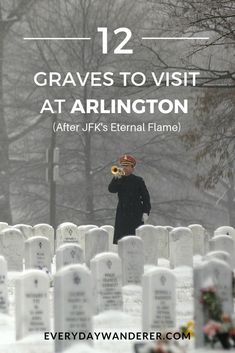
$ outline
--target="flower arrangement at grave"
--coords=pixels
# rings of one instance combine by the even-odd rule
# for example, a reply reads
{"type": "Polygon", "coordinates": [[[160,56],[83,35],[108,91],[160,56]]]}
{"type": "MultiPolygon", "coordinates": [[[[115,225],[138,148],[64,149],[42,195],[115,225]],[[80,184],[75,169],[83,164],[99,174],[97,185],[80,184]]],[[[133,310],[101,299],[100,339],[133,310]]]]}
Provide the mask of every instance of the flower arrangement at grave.
{"type": "Polygon", "coordinates": [[[181,326],[180,329],[181,332],[186,336],[190,335],[190,338],[195,336],[194,329],[195,324],[193,320],[189,320],[186,324],[181,326]]]}
{"type": "Polygon", "coordinates": [[[175,341],[170,342],[158,341],[153,343],[148,344],[138,343],[134,344],[134,353],[186,353],[186,350],[183,348],[185,347],[181,347],[178,342],[173,342],[175,341]]]}
{"type": "Polygon", "coordinates": [[[230,315],[223,313],[221,301],[217,295],[217,291],[215,287],[209,287],[201,290],[201,302],[207,317],[209,318],[206,324],[204,325],[203,330],[207,342],[211,343],[212,348],[219,340],[224,349],[235,347],[235,315],[231,317],[230,315]]]}

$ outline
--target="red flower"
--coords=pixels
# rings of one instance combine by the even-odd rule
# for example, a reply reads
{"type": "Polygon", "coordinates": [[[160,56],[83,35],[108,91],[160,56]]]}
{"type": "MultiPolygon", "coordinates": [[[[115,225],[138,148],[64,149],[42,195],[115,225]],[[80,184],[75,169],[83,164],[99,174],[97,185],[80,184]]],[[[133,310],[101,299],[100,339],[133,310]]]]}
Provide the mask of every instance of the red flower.
{"type": "Polygon", "coordinates": [[[221,323],[214,321],[210,320],[203,328],[203,332],[210,338],[213,338],[219,331],[221,327],[221,323]]]}

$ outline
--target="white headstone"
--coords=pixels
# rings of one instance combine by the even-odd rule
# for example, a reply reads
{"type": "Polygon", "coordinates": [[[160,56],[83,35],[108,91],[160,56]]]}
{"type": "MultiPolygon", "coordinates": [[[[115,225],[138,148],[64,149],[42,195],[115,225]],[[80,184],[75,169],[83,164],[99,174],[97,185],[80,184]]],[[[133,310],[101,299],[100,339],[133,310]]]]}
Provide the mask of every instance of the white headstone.
{"type": "Polygon", "coordinates": [[[213,251],[209,252],[206,254],[204,259],[208,261],[211,259],[219,259],[226,262],[230,267],[231,269],[232,267],[231,257],[230,254],[224,251],[219,251],[219,250],[217,251],[213,251]]]}
{"type": "Polygon", "coordinates": [[[193,237],[192,232],[189,228],[183,227],[177,227],[170,233],[169,237],[170,243],[169,241],[170,257],[170,264],[172,268],[174,268],[180,266],[188,266],[192,267],[193,265],[193,237]]]}
{"type": "Polygon", "coordinates": [[[169,257],[169,231],[165,228],[167,227],[160,226],[156,226],[155,229],[156,229],[156,233],[158,240],[158,246],[159,248],[158,253],[158,257],[160,258],[164,258],[168,259],[169,257]]]}
{"type": "Polygon", "coordinates": [[[132,284],[141,284],[142,276],[144,272],[144,254],[143,241],[140,237],[136,236],[126,236],[120,240],[119,239],[118,246],[118,253],[122,261],[122,271],[123,285],[132,284]]]}
{"type": "Polygon", "coordinates": [[[68,265],[75,264],[80,264],[84,263],[84,253],[81,247],[77,244],[71,244],[67,243],[62,245],[56,250],[56,269],[57,271],[63,267],[68,265]]]}
{"type": "Polygon", "coordinates": [[[215,236],[220,235],[227,235],[232,237],[235,242],[235,229],[233,227],[227,226],[222,226],[218,228],[214,231],[214,234],[215,236]]]}
{"type": "Polygon", "coordinates": [[[86,232],[85,237],[85,253],[86,263],[89,267],[90,261],[93,257],[99,253],[106,252],[108,252],[109,244],[109,237],[108,232],[102,229],[98,228],[94,228],[86,232]]]}
{"type": "MultiPolygon", "coordinates": [[[[55,332],[75,332],[88,334],[89,332],[93,332],[93,325],[92,321],[93,310],[92,282],[90,272],[84,265],[71,265],[63,268],[56,273],[54,283],[55,284],[54,291],[54,304],[55,332]]],[[[62,352],[71,345],[79,341],[76,340],[55,340],[55,352],[57,353],[62,352]]],[[[77,334],[77,339],[79,338],[77,334]]]]}
{"type": "Polygon", "coordinates": [[[202,289],[206,289],[208,288],[215,287],[217,294],[221,301],[223,313],[230,315],[234,310],[233,306],[232,289],[232,273],[230,268],[225,262],[218,259],[212,259],[212,260],[203,262],[194,268],[194,306],[195,328],[195,344],[196,348],[203,347],[205,343],[204,339],[205,339],[204,335],[203,328],[210,318],[206,317],[206,313],[203,306],[201,298],[202,294],[202,289]]]}
{"type": "Polygon", "coordinates": [[[9,306],[8,297],[7,278],[7,263],[4,257],[2,256],[0,256],[0,314],[2,313],[6,314],[8,311],[8,304],[9,306]]]}
{"type": "Polygon", "coordinates": [[[205,255],[206,252],[208,248],[208,244],[207,246],[209,240],[205,229],[202,225],[198,224],[191,224],[193,225],[189,225],[188,228],[191,229],[193,236],[193,254],[196,255],[205,255]]]}
{"type": "Polygon", "coordinates": [[[98,313],[109,310],[119,310],[119,311],[123,309],[122,292],[122,273],[121,260],[118,255],[114,253],[109,252],[107,253],[102,253],[97,255],[91,260],[90,265],[93,281],[93,291],[96,304],[95,307],[95,312],[98,313]]]}
{"type": "Polygon", "coordinates": [[[163,268],[158,268],[151,270],[147,271],[143,276],[143,292],[142,315],[142,328],[144,332],[157,331],[174,329],[176,325],[176,285],[175,276],[170,269],[163,268]]]}
{"type": "Polygon", "coordinates": [[[110,225],[104,225],[99,228],[106,230],[108,232],[109,236],[109,251],[114,252],[116,252],[116,248],[113,243],[114,233],[114,227],[110,225]]]}
{"type": "Polygon", "coordinates": [[[156,227],[152,225],[142,225],[136,229],[136,235],[140,237],[143,241],[144,245],[145,263],[146,264],[150,264],[157,265],[158,261],[159,246],[156,227]]]}
{"type": "Polygon", "coordinates": [[[49,273],[50,271],[51,273],[51,264],[52,260],[51,253],[50,241],[45,237],[39,236],[35,236],[25,241],[25,268],[28,269],[47,269],[49,273]]]}
{"type": "Polygon", "coordinates": [[[84,252],[85,255],[85,236],[86,232],[92,229],[97,228],[99,228],[95,225],[82,225],[78,226],[79,242],[84,252]]]}
{"type": "Polygon", "coordinates": [[[214,236],[210,241],[210,247],[211,251],[223,251],[227,252],[230,256],[231,257],[232,267],[235,268],[235,244],[233,238],[227,235],[217,235],[219,236],[214,236]]]}
{"type": "Polygon", "coordinates": [[[58,226],[56,233],[56,242],[57,248],[61,245],[65,243],[75,243],[79,244],[79,236],[78,227],[74,224],[70,222],[64,222],[58,226]]]}
{"type": "Polygon", "coordinates": [[[54,247],[55,249],[54,240],[54,229],[51,225],[44,223],[40,223],[42,224],[38,224],[33,227],[34,236],[43,236],[48,238],[50,242],[51,246],[52,256],[54,255],[54,247]]]}
{"type": "Polygon", "coordinates": [[[33,236],[33,227],[31,225],[23,224],[17,224],[12,227],[15,228],[21,231],[22,234],[24,238],[24,240],[26,240],[33,236]]]}
{"type": "Polygon", "coordinates": [[[3,230],[8,228],[8,226],[9,228],[8,223],[4,222],[0,222],[0,232],[3,230]]]}
{"type": "Polygon", "coordinates": [[[16,340],[21,339],[28,335],[38,332],[50,331],[50,321],[49,298],[49,279],[47,275],[43,271],[37,270],[28,270],[23,273],[16,280],[15,304],[16,332],[16,340]]]}
{"type": "Polygon", "coordinates": [[[176,267],[173,271],[176,277],[176,321],[177,327],[180,327],[193,319],[194,310],[193,291],[193,268],[189,267],[176,267]]]}
{"type": "Polygon", "coordinates": [[[18,229],[11,227],[4,230],[0,233],[0,255],[4,256],[8,266],[8,271],[22,271],[23,269],[24,244],[24,239],[22,234],[18,229]]]}

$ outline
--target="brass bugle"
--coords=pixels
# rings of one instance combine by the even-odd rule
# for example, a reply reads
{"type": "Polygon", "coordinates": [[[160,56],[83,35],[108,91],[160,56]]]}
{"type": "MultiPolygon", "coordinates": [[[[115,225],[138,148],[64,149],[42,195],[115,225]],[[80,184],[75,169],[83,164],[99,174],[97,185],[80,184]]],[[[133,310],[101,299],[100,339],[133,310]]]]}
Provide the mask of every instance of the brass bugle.
{"type": "Polygon", "coordinates": [[[123,169],[124,168],[119,167],[115,165],[111,167],[111,173],[115,176],[121,176],[125,175],[125,173],[123,169]]]}

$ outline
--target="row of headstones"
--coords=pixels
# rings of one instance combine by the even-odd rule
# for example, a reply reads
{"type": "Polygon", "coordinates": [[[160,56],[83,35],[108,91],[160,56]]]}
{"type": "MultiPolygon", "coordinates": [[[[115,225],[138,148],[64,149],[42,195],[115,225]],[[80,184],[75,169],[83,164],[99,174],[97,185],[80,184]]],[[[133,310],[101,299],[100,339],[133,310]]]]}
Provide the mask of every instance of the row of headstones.
{"type": "Polygon", "coordinates": [[[51,258],[54,253],[54,228],[47,224],[38,224],[33,227],[29,225],[23,224],[19,224],[14,226],[10,226],[6,223],[0,221],[0,255],[4,256],[7,261],[9,271],[22,271],[23,267],[23,259],[25,255],[25,262],[26,268],[29,267],[29,263],[30,259],[29,257],[28,250],[31,247],[27,245],[27,241],[30,243],[31,239],[38,238],[38,257],[37,255],[38,261],[41,256],[41,262],[45,262],[48,264],[48,268],[50,268],[51,258]],[[42,248],[45,243],[47,248],[46,254],[44,254],[44,250],[42,248]],[[47,256],[47,252],[51,252],[49,256],[47,256]]]}
{"type": "MultiPolygon", "coordinates": [[[[56,247],[59,247],[61,244],[69,242],[79,243],[85,250],[85,233],[91,229],[98,228],[96,225],[83,225],[77,226],[76,224],[69,222],[64,222],[59,225],[56,230],[56,247]]],[[[52,252],[54,255],[55,245],[54,240],[55,236],[54,234],[55,232],[52,226],[48,224],[44,223],[38,224],[34,226],[29,225],[25,224],[18,224],[13,226],[9,226],[8,223],[0,222],[0,233],[7,230],[9,235],[9,231],[18,230],[22,233],[24,241],[35,236],[43,236],[47,238],[50,242],[52,252]]],[[[109,248],[112,249],[113,236],[114,228],[109,225],[105,225],[100,228],[107,231],[109,235],[109,248]]]]}
{"type": "MultiPolygon", "coordinates": [[[[180,227],[172,229],[169,234],[170,227],[165,227],[148,225],[144,225],[136,229],[136,234],[143,240],[145,264],[157,264],[159,258],[165,258],[170,260],[171,269],[178,266],[193,266],[193,254],[205,255],[208,251],[225,251],[230,255],[233,268],[235,267],[235,253],[234,249],[235,231],[232,227],[220,227],[215,232],[215,237],[210,239],[204,228],[200,225],[192,225],[188,227],[180,227]]],[[[60,225],[57,230],[57,247],[66,243],[72,243],[79,244],[82,249],[87,263],[98,253],[104,252],[112,250],[112,245],[110,241],[113,236],[113,226],[104,226],[100,228],[92,225],[82,226],[78,227],[74,224],[67,222],[60,225]]],[[[55,252],[52,248],[52,238],[54,242],[54,232],[52,227],[45,224],[34,226],[36,233],[44,236],[39,237],[35,235],[25,241],[25,264],[26,268],[45,267],[49,270],[52,256],[55,252]],[[46,254],[42,254],[44,249],[46,254]],[[49,233],[46,231],[50,229],[49,233]],[[51,253],[49,255],[49,248],[51,253]]],[[[9,270],[22,271],[24,253],[23,228],[32,226],[21,225],[4,229],[0,234],[0,255],[4,255],[8,262],[8,266],[9,270]]]]}
{"type": "MultiPolygon", "coordinates": [[[[144,253],[143,240],[137,236],[127,236],[118,242],[118,254],[120,258],[121,262],[122,270],[122,285],[133,284],[141,284],[141,278],[144,272],[144,253]]],[[[80,264],[84,263],[84,255],[82,250],[80,246],[71,242],[70,244],[64,244],[59,247],[56,252],[56,269],[57,271],[64,267],[68,265],[75,264],[80,264]]],[[[87,267],[90,267],[93,260],[92,259],[100,253],[104,253],[104,251],[97,251],[97,247],[94,252],[92,258],[88,258],[86,262],[87,267]]]]}
{"type": "MultiPolygon", "coordinates": [[[[119,256],[118,261],[120,261],[121,271],[121,285],[134,284],[140,284],[142,276],[144,272],[144,261],[143,240],[136,236],[128,236],[119,242],[118,249],[119,256]]],[[[26,258],[27,269],[45,269],[47,265],[47,270],[50,269],[50,252],[47,239],[42,237],[36,237],[26,242],[27,244],[27,254],[26,258]]],[[[85,266],[83,252],[80,246],[73,243],[64,244],[57,249],[56,256],[56,267],[57,271],[66,266],[74,264],[84,264],[85,266]]],[[[6,261],[4,257],[0,257],[0,297],[5,298],[4,300],[0,300],[0,312],[5,312],[6,307],[7,279],[6,261]]],[[[109,256],[118,255],[113,253],[107,253],[107,264],[110,264],[109,256]]],[[[93,260],[86,264],[90,267],[93,260]]]]}
{"type": "Polygon", "coordinates": [[[235,270],[235,232],[234,228],[226,226],[217,228],[214,233],[214,235],[211,239],[204,228],[200,225],[190,225],[192,226],[174,228],[169,235],[170,239],[169,244],[169,253],[170,266],[173,268],[180,266],[193,266],[193,255],[200,255],[204,258],[217,257],[227,262],[235,270]]]}
{"type": "MultiPolygon", "coordinates": [[[[0,255],[3,255],[6,259],[8,263],[8,269],[11,271],[22,271],[23,267],[23,260],[25,257],[25,268],[41,268],[46,267],[50,272],[52,258],[54,254],[54,231],[52,227],[45,224],[34,226],[35,232],[33,236],[25,237],[26,230],[33,227],[26,225],[19,225],[12,227],[7,227],[0,232],[0,255]]],[[[94,233],[89,233],[86,238],[87,258],[91,258],[96,252],[96,246],[97,248],[97,252],[109,251],[109,237],[108,232],[95,226],[81,226],[79,232],[79,237],[74,237],[75,229],[77,235],[78,226],[72,224],[68,225],[64,223],[61,228],[58,228],[58,248],[61,244],[68,243],[80,244],[79,239],[81,240],[82,235],[89,229],[94,229],[94,233]],[[96,241],[95,242],[91,239],[92,235],[96,241]],[[83,227],[83,233],[81,233],[81,228],[83,227]]],[[[33,233],[28,232],[28,235],[33,233]]]]}
{"type": "Polygon", "coordinates": [[[193,266],[193,256],[196,255],[206,256],[219,257],[226,260],[230,264],[232,268],[235,268],[235,229],[231,227],[227,226],[220,227],[216,229],[212,238],[209,235],[204,227],[198,224],[194,224],[187,227],[177,227],[177,228],[146,225],[137,228],[136,233],[144,241],[145,263],[157,264],[159,258],[168,258],[169,259],[171,269],[180,266],[193,266]]]}
{"type": "MultiPolygon", "coordinates": [[[[155,226],[149,225],[144,225],[138,229],[139,235],[144,239],[146,250],[148,253],[148,257],[152,257],[156,257],[155,251],[151,256],[150,249],[152,249],[152,241],[154,241],[155,248],[157,248],[159,257],[169,258],[169,232],[174,228],[170,227],[155,226]]],[[[70,222],[66,222],[59,225],[56,231],[56,239],[57,247],[64,243],[70,242],[79,243],[85,252],[85,240],[86,232],[90,230],[98,227],[94,225],[84,225],[78,226],[70,222]]],[[[48,238],[50,242],[52,250],[54,251],[54,230],[49,224],[39,224],[33,227],[25,224],[19,224],[9,228],[13,231],[12,228],[20,230],[23,236],[24,240],[26,240],[34,236],[44,236],[48,238]]],[[[203,227],[199,226],[191,226],[197,238],[197,242],[195,242],[195,247],[199,248],[198,244],[200,243],[199,238],[205,231],[203,227]]],[[[105,225],[100,228],[107,231],[109,235],[109,250],[113,250],[112,246],[114,229],[109,225],[105,225]]],[[[10,227],[6,223],[0,222],[0,233],[2,230],[6,230],[10,227]]],[[[201,249],[197,251],[200,254],[203,250],[201,249]]],[[[7,232],[9,236],[13,233],[7,232]]]]}
{"type": "MultiPolygon", "coordinates": [[[[52,254],[50,242],[47,237],[41,236],[35,236],[30,238],[24,242],[21,232],[18,230],[13,228],[9,228],[0,232],[0,255],[4,256],[8,263],[8,269],[11,271],[22,271],[23,267],[23,260],[25,257],[25,269],[34,268],[45,268],[50,272],[51,270],[52,254]]],[[[109,237],[108,232],[103,229],[95,228],[86,233],[85,244],[85,250],[86,258],[84,255],[84,251],[79,244],[79,242],[74,239],[65,243],[58,243],[62,244],[57,250],[56,254],[58,259],[62,258],[63,262],[67,262],[63,258],[69,254],[71,258],[70,261],[80,263],[84,262],[84,257],[88,265],[90,261],[97,253],[109,252],[109,237]],[[69,245],[73,245],[72,249],[69,245]]],[[[61,263],[59,259],[57,263],[61,263]]]]}
{"type": "MultiPolygon", "coordinates": [[[[206,256],[218,257],[227,261],[233,269],[235,266],[235,248],[233,236],[234,234],[234,229],[230,227],[222,227],[217,229],[213,238],[209,240],[205,230],[201,225],[192,225],[188,227],[179,227],[172,230],[169,234],[167,229],[160,226],[144,225],[136,229],[137,237],[143,241],[135,241],[134,237],[125,237],[119,242],[118,247],[124,249],[120,252],[126,251],[128,256],[138,251],[139,258],[134,256],[131,257],[133,265],[137,265],[139,261],[142,266],[142,253],[144,253],[143,263],[157,265],[159,257],[169,259],[171,268],[182,266],[193,266],[193,255],[198,254],[206,256]],[[198,243],[201,244],[200,253],[199,248],[198,243]],[[196,249],[195,242],[198,248],[196,249]],[[136,243],[136,248],[134,247],[136,243]]],[[[84,233],[85,253],[84,255],[88,266],[91,259],[98,253],[109,251],[109,237],[107,233],[104,229],[96,228],[91,229],[84,233]]],[[[59,248],[56,253],[58,258],[67,249],[69,252],[69,247],[63,246],[59,248]]],[[[78,248],[78,256],[81,256],[82,250],[78,248]]],[[[75,249],[72,252],[74,255],[75,249]]]]}
{"type": "MultiPolygon", "coordinates": [[[[0,255],[3,255],[7,259],[9,271],[22,271],[24,253],[24,248],[26,248],[25,254],[26,268],[28,268],[28,249],[34,249],[33,253],[39,251],[36,262],[40,261],[39,257],[52,258],[54,254],[54,230],[49,224],[39,224],[33,227],[29,225],[21,224],[10,227],[7,223],[0,222],[0,255]],[[51,255],[50,257],[47,253],[44,257],[43,251],[46,247],[48,251],[50,247],[51,255]]],[[[77,226],[74,224],[69,222],[65,222],[58,227],[56,232],[57,240],[57,248],[64,243],[73,243],[78,244],[82,247],[84,254],[87,254],[86,258],[91,258],[97,246],[99,252],[104,251],[113,251],[111,239],[113,239],[113,227],[108,225],[100,228],[94,225],[85,225],[77,226]],[[85,235],[90,230],[94,230],[92,235],[96,241],[92,242],[90,232],[85,242],[85,235]]],[[[44,259],[44,263],[48,264],[48,261],[44,259]]],[[[49,264],[45,267],[50,267],[49,264]]]]}
{"type": "Polygon", "coordinates": [[[44,223],[38,224],[34,226],[33,226],[26,224],[18,224],[11,226],[4,222],[0,222],[0,233],[7,230],[11,229],[11,230],[15,229],[19,230],[22,234],[24,240],[26,240],[34,236],[44,236],[48,238],[50,242],[52,250],[53,248],[54,250],[54,231],[53,227],[48,224],[44,223]]]}
{"type": "MultiPolygon", "coordinates": [[[[81,332],[86,334],[93,331],[93,315],[111,310],[119,311],[123,311],[122,282],[122,274],[121,261],[117,254],[111,253],[104,253],[96,256],[91,262],[91,270],[82,265],[74,265],[66,266],[55,274],[54,299],[54,332],[81,332]]],[[[21,339],[30,334],[37,332],[46,332],[50,331],[50,314],[49,281],[47,276],[44,272],[37,270],[27,270],[16,280],[15,301],[16,339],[21,339]]],[[[176,325],[176,282],[174,273],[171,270],[163,268],[154,268],[143,275],[142,320],[142,326],[144,331],[158,331],[166,328],[173,329],[176,325]]],[[[56,340],[56,352],[62,352],[72,341],[60,340],[56,340]]]]}
{"type": "MultiPolygon", "coordinates": [[[[179,239],[179,248],[182,249],[182,244],[186,244],[183,248],[186,247],[186,250],[190,249],[190,255],[193,254],[205,255],[210,249],[210,237],[205,228],[198,224],[194,224],[187,227],[180,227],[174,228],[169,226],[165,227],[163,226],[143,225],[136,229],[136,233],[144,242],[145,255],[147,263],[156,263],[156,259],[161,258],[169,258],[175,249],[174,245],[179,239]]],[[[86,244],[86,235],[90,230],[99,229],[107,231],[109,235],[109,244],[108,249],[113,250],[112,246],[114,229],[111,225],[106,225],[99,228],[94,225],[89,225],[77,226],[73,223],[65,222],[60,225],[56,231],[57,247],[64,243],[71,242],[79,243],[85,252],[88,251],[86,244]]],[[[213,235],[226,235],[231,237],[235,242],[235,228],[224,226],[216,229],[213,235]]]]}
{"type": "MultiPolygon", "coordinates": [[[[44,223],[33,226],[25,224],[19,224],[11,226],[4,222],[0,222],[0,233],[6,233],[8,236],[17,237],[19,238],[18,242],[24,240],[24,241],[36,236],[42,236],[47,237],[50,243],[52,254],[54,254],[55,246],[54,240],[55,234],[54,236],[55,231],[54,231],[53,227],[48,224],[44,223]],[[17,230],[21,232],[22,236],[20,237],[17,230]]],[[[56,231],[57,247],[64,243],[69,242],[73,242],[78,243],[84,246],[84,236],[87,231],[94,228],[99,228],[94,225],[84,225],[78,226],[73,223],[69,222],[64,222],[58,226],[56,231]]],[[[113,230],[113,226],[104,226],[100,228],[108,231],[112,235],[113,230]]]]}
{"type": "MultiPolygon", "coordinates": [[[[54,299],[54,332],[80,332],[87,333],[93,331],[92,317],[95,314],[109,310],[121,311],[123,307],[122,294],[122,274],[121,261],[117,254],[111,253],[102,253],[91,260],[91,270],[82,265],[73,265],[67,266],[58,271],[55,276],[54,299]]],[[[16,325],[16,338],[20,339],[34,332],[43,331],[50,331],[49,302],[49,278],[44,272],[37,270],[26,270],[16,281],[15,301],[16,325]]],[[[142,328],[144,332],[176,329],[176,281],[174,273],[170,269],[154,267],[142,276],[143,295],[142,300],[142,328]]],[[[221,301],[224,314],[231,315],[234,311],[232,293],[232,282],[231,269],[226,262],[216,259],[212,259],[203,262],[194,269],[194,299],[196,346],[200,347],[204,345],[203,327],[208,319],[201,300],[201,290],[214,286],[221,301]]],[[[72,341],[56,341],[56,352],[62,352],[72,341]]],[[[5,268],[6,277],[6,261],[1,257],[1,268],[5,268]]],[[[0,290],[0,304],[4,299],[4,291],[0,290]]],[[[4,303],[7,312],[7,296],[4,303]]],[[[4,276],[1,274],[1,282],[4,276]]]]}
{"type": "MultiPolygon", "coordinates": [[[[142,275],[144,271],[144,264],[152,264],[157,265],[157,261],[153,258],[154,262],[149,261],[149,257],[145,258],[147,253],[144,253],[144,242],[139,236],[126,236],[118,242],[118,253],[122,261],[123,285],[128,284],[136,284],[140,283],[142,275]]],[[[72,264],[83,264],[85,261],[88,268],[90,265],[90,260],[99,253],[108,251],[107,248],[107,234],[103,231],[96,229],[88,232],[86,239],[87,246],[91,248],[86,253],[90,255],[85,259],[83,250],[77,243],[66,243],[60,246],[56,251],[56,269],[57,271],[64,266],[72,264]],[[94,240],[97,240],[97,245],[92,247],[91,245],[94,244],[94,240]]],[[[42,269],[51,272],[51,258],[50,245],[48,239],[44,237],[33,237],[25,242],[25,269],[42,269]]],[[[214,246],[213,251],[206,254],[205,258],[218,258],[227,262],[230,266],[232,268],[231,258],[228,252],[232,249],[233,241],[229,236],[217,236],[210,242],[214,246]],[[221,241],[229,246],[226,252],[225,252],[223,247],[221,251],[221,241]]],[[[173,248],[172,254],[174,258],[182,256],[179,260],[174,262],[174,267],[192,264],[192,258],[188,259],[189,248],[184,246],[184,242],[179,249],[173,248]],[[182,248],[186,251],[183,253],[182,248]]],[[[176,230],[176,235],[179,234],[180,238],[187,242],[188,238],[181,237],[181,233],[186,234],[185,229],[180,228],[176,230]]]]}
{"type": "MultiPolygon", "coordinates": [[[[143,240],[137,236],[126,236],[118,243],[118,252],[122,261],[123,277],[123,284],[137,284],[141,282],[141,277],[144,271],[144,253],[143,240]]],[[[35,237],[25,241],[25,269],[41,269],[47,272],[51,273],[51,258],[50,245],[48,239],[44,237],[35,237]]],[[[60,246],[56,251],[56,269],[57,271],[65,266],[73,264],[81,264],[85,263],[89,268],[91,259],[97,254],[105,252],[106,248],[102,246],[102,240],[98,242],[99,247],[93,248],[93,252],[89,252],[89,257],[85,260],[83,249],[77,243],[66,243],[60,246]]],[[[87,236],[86,240],[89,247],[89,241],[93,243],[93,232],[91,232],[90,236],[87,236]]]]}

